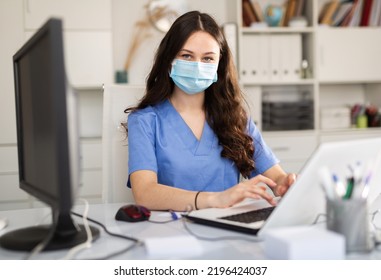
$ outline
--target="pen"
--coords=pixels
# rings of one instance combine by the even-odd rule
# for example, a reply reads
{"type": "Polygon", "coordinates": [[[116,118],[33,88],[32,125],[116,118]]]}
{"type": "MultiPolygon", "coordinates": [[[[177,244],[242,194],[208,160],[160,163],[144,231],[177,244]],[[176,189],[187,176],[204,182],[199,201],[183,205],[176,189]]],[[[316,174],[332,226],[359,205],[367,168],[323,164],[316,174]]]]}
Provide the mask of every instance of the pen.
{"type": "Polygon", "coordinates": [[[375,161],[372,162],[368,171],[368,175],[366,177],[364,181],[363,188],[361,193],[361,197],[364,199],[366,199],[368,198],[370,185],[369,186],[370,179],[371,181],[373,171],[377,170],[379,169],[379,165],[381,161],[381,150],[378,151],[375,161]]]}
{"type": "Polygon", "coordinates": [[[169,210],[169,211],[171,215],[172,220],[177,220],[179,218],[177,214],[175,214],[177,213],[172,210],[169,210]]]}
{"type": "Polygon", "coordinates": [[[335,184],[335,188],[337,193],[339,196],[339,197],[343,197],[346,193],[346,188],[345,188],[343,183],[341,181],[335,173],[334,175],[333,173],[332,178],[335,184]]]}
{"type": "Polygon", "coordinates": [[[363,187],[361,194],[361,196],[364,200],[365,199],[368,197],[369,191],[369,182],[371,178],[372,174],[370,172],[365,179],[363,187]]]}
{"type": "Polygon", "coordinates": [[[373,171],[377,169],[381,159],[381,149],[375,160],[371,160],[367,165],[366,172],[364,173],[368,174],[363,179],[363,183],[361,184],[359,192],[358,197],[361,197],[363,199],[367,199],[369,195],[370,187],[369,183],[370,183],[372,177],[373,171]]]}
{"type": "Polygon", "coordinates": [[[345,194],[343,198],[344,199],[349,199],[351,198],[354,186],[354,177],[349,177],[347,180],[347,186],[345,194]]]}

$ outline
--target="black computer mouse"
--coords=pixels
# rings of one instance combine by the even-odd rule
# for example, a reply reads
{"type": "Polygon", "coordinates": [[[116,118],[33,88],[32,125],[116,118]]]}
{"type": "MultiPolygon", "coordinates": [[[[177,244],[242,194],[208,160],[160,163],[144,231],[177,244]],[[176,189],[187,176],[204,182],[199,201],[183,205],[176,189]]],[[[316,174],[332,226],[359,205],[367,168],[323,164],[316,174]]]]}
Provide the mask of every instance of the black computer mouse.
{"type": "Polygon", "coordinates": [[[136,222],[148,220],[151,214],[149,210],[145,207],[140,205],[129,204],[131,205],[126,205],[119,208],[115,216],[115,219],[120,221],[131,222],[136,222]]]}

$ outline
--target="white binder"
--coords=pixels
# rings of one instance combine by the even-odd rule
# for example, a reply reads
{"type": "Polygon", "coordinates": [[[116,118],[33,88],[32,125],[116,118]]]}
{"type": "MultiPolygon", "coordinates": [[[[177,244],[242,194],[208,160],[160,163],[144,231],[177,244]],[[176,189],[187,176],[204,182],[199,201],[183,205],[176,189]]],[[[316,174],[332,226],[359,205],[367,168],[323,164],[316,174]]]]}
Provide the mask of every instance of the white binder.
{"type": "Polygon", "coordinates": [[[270,60],[269,39],[270,39],[269,35],[263,34],[256,35],[250,35],[242,37],[242,45],[241,50],[243,54],[241,61],[241,69],[240,78],[243,83],[247,83],[266,82],[270,81],[270,60]]]}

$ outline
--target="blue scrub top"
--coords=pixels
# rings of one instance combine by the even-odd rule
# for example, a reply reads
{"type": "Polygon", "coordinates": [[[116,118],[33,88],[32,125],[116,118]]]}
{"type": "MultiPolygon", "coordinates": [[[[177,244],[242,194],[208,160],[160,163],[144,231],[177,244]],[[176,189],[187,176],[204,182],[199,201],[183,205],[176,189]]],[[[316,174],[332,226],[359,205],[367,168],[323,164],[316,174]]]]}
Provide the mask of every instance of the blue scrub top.
{"type": "MultiPolygon", "coordinates": [[[[128,164],[129,174],[139,170],[150,170],[156,173],[158,178],[158,183],[187,190],[198,191],[223,191],[239,183],[240,174],[234,162],[221,156],[222,147],[218,143],[218,138],[206,121],[205,123],[201,139],[197,139],[191,130],[170,102],[167,100],[152,107],[150,106],[130,114],[128,118],[128,143],[129,157],[128,164]]],[[[250,176],[253,177],[264,172],[279,161],[265,143],[260,133],[251,119],[248,125],[248,132],[254,140],[255,150],[254,159],[256,168],[250,176]]]]}

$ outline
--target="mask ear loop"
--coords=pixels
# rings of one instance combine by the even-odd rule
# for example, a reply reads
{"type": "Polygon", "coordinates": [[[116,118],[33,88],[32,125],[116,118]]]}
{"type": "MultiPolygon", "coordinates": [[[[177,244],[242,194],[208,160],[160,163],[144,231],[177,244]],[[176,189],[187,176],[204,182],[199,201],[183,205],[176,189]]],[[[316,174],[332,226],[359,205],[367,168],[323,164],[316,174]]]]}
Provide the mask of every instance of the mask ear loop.
{"type": "Polygon", "coordinates": [[[177,61],[176,63],[177,59],[176,58],[174,59],[173,60],[170,65],[170,69],[168,69],[168,72],[170,78],[171,76],[172,70],[174,65],[176,65],[177,61]]]}

